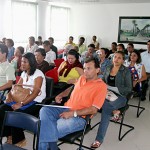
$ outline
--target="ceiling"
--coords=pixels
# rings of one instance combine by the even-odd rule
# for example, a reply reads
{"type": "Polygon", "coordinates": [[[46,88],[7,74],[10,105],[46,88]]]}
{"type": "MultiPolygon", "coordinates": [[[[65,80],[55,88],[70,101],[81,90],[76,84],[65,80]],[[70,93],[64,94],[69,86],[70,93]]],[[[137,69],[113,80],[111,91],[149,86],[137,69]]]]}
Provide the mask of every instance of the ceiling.
{"type": "Polygon", "coordinates": [[[72,3],[85,3],[90,4],[94,3],[107,4],[113,4],[128,3],[150,3],[150,0],[40,0],[42,1],[55,2],[59,3],[57,2],[62,3],[69,3],[67,4],[72,3]]]}

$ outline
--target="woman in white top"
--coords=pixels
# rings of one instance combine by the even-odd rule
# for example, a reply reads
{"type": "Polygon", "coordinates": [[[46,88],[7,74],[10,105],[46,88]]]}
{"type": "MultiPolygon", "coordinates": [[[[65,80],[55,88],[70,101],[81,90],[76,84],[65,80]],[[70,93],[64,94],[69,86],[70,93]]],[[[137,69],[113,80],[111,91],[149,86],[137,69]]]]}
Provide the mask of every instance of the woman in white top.
{"type": "Polygon", "coordinates": [[[134,50],[130,55],[129,60],[127,61],[125,61],[124,65],[129,68],[132,76],[133,86],[133,90],[138,91],[141,89],[142,89],[142,97],[145,97],[146,93],[144,93],[143,88],[143,83],[147,78],[146,71],[144,66],[141,62],[141,58],[140,53],[136,50],[134,50]]]}
{"type": "MultiPolygon", "coordinates": [[[[0,132],[5,113],[5,111],[14,111],[27,113],[33,115],[37,115],[41,107],[35,104],[42,102],[42,101],[46,96],[46,83],[44,74],[40,71],[41,70],[36,69],[36,60],[34,54],[30,53],[27,53],[22,56],[21,67],[23,71],[21,75],[20,79],[17,84],[22,84],[31,85],[34,87],[28,87],[24,86],[24,88],[30,88],[32,91],[30,95],[23,101],[17,102],[12,101],[14,100],[8,99],[6,97],[6,103],[0,106],[0,132]]],[[[7,136],[8,138],[7,142],[13,144],[17,144],[17,146],[24,146],[26,142],[24,134],[22,129],[15,128],[15,129],[10,130],[10,128],[9,128],[5,131],[4,132],[4,136],[7,136]]]]}

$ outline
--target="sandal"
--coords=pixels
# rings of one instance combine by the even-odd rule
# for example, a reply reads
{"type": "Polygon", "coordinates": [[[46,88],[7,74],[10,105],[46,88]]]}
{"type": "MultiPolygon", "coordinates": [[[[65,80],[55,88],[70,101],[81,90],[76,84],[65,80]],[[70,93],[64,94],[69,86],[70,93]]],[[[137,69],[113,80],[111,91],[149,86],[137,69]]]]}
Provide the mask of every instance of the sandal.
{"type": "Polygon", "coordinates": [[[101,145],[102,144],[98,141],[94,141],[91,145],[91,148],[94,149],[99,148],[101,145]]]}
{"type": "Polygon", "coordinates": [[[6,143],[8,144],[12,144],[12,136],[8,136],[7,139],[6,143]]]}
{"type": "Polygon", "coordinates": [[[119,110],[115,110],[114,112],[113,110],[113,116],[111,118],[112,121],[117,122],[121,120],[122,118],[121,112],[119,110]]]}
{"type": "Polygon", "coordinates": [[[26,139],[25,139],[21,141],[15,144],[15,145],[19,147],[23,147],[26,146],[26,139]]]}

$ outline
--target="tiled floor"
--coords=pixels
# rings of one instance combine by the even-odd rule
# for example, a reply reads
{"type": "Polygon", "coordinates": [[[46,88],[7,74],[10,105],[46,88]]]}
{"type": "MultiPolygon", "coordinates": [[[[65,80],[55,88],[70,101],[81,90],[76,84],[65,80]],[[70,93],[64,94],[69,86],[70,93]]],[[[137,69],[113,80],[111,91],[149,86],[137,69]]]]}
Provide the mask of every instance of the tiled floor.
{"type": "MultiPolygon", "coordinates": [[[[141,103],[141,105],[145,107],[145,111],[143,112],[139,118],[136,118],[136,110],[138,109],[130,107],[128,110],[127,110],[125,119],[125,123],[127,123],[134,126],[136,128],[135,129],[125,136],[125,138],[121,141],[118,140],[119,125],[118,127],[118,125],[114,123],[110,123],[108,131],[106,136],[104,142],[98,150],[150,150],[150,101],[146,100],[141,103]]],[[[93,141],[96,135],[98,126],[92,130],[85,136],[84,143],[85,145],[90,146],[90,145],[93,141]]],[[[77,148],[77,146],[69,144],[64,144],[60,146],[60,149],[63,150],[76,150],[77,148]]],[[[28,143],[26,147],[27,148],[30,150],[32,149],[31,146],[31,140],[32,136],[27,133],[26,132],[27,142],[28,143]]],[[[93,124],[99,121],[100,119],[100,115],[99,113],[93,118],[92,123],[93,124]]],[[[130,103],[136,104],[137,103],[137,99],[135,98],[131,100],[130,99],[130,103]]]]}

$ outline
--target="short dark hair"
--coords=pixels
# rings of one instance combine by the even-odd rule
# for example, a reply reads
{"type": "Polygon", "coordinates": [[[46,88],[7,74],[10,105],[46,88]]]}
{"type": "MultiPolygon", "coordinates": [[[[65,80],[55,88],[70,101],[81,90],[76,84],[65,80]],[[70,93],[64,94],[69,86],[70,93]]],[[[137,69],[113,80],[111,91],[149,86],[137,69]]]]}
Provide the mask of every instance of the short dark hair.
{"type": "Polygon", "coordinates": [[[68,37],[73,39],[72,40],[74,39],[73,36],[68,37]]]}
{"type": "MultiPolygon", "coordinates": [[[[138,56],[136,63],[141,63],[142,59],[141,58],[140,52],[138,50],[134,50],[130,55],[130,57],[133,52],[134,53],[138,56]]],[[[131,61],[131,60],[129,56],[129,61],[131,61]]]]}
{"type": "Polygon", "coordinates": [[[105,55],[108,55],[109,54],[109,50],[106,48],[99,48],[103,50],[104,50],[105,55]]]}
{"type": "Polygon", "coordinates": [[[112,42],[113,45],[117,46],[117,43],[116,42],[112,42]]]}
{"type": "Polygon", "coordinates": [[[52,42],[54,42],[54,38],[52,37],[47,38],[50,40],[51,38],[52,42]]]}
{"type": "Polygon", "coordinates": [[[31,36],[28,38],[33,41],[34,43],[35,41],[35,37],[31,36]]]}
{"type": "Polygon", "coordinates": [[[49,44],[50,46],[50,42],[47,40],[46,40],[42,43],[48,46],[49,44]]]}
{"type": "Polygon", "coordinates": [[[124,61],[125,59],[125,53],[122,51],[117,51],[113,54],[115,55],[116,54],[121,54],[123,58],[124,61]]]}
{"type": "Polygon", "coordinates": [[[34,52],[38,52],[42,54],[41,55],[45,57],[46,55],[46,53],[44,49],[43,48],[39,48],[34,52]]]}
{"type": "Polygon", "coordinates": [[[82,39],[84,43],[85,39],[84,37],[80,37],[80,39],[82,39]]]}
{"type": "Polygon", "coordinates": [[[17,47],[20,51],[21,54],[24,54],[24,47],[20,46],[18,47],[17,47]]]}
{"type": "Polygon", "coordinates": [[[90,57],[86,58],[84,63],[94,62],[95,69],[96,68],[100,68],[100,63],[98,58],[93,57],[90,57]]]}
{"type": "Polygon", "coordinates": [[[95,45],[93,44],[89,44],[88,47],[91,47],[95,49],[95,45]]]}
{"type": "Polygon", "coordinates": [[[6,39],[6,41],[7,41],[12,45],[10,46],[14,46],[14,41],[11,39],[6,39]]]}
{"type": "Polygon", "coordinates": [[[6,45],[2,44],[0,44],[0,51],[2,54],[6,53],[6,59],[8,54],[8,49],[6,45]]]}
{"type": "Polygon", "coordinates": [[[79,58],[79,54],[75,49],[71,49],[67,54],[68,55],[73,55],[76,59],[77,61],[79,58]]]}
{"type": "Polygon", "coordinates": [[[122,47],[123,51],[125,48],[124,44],[120,43],[121,44],[116,45],[122,47]]]}
{"type": "Polygon", "coordinates": [[[26,58],[27,59],[28,59],[30,67],[30,71],[29,75],[33,75],[35,72],[37,67],[37,63],[35,57],[35,55],[33,53],[29,52],[27,53],[25,53],[22,57],[26,58]]]}
{"type": "Polygon", "coordinates": [[[42,36],[38,36],[38,39],[42,39],[42,36]]]}
{"type": "Polygon", "coordinates": [[[133,43],[132,44],[131,42],[127,44],[133,48],[134,48],[134,47],[133,43]]]}

